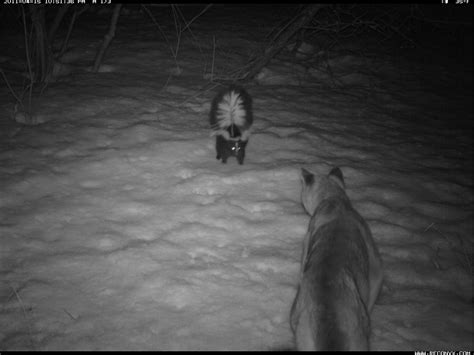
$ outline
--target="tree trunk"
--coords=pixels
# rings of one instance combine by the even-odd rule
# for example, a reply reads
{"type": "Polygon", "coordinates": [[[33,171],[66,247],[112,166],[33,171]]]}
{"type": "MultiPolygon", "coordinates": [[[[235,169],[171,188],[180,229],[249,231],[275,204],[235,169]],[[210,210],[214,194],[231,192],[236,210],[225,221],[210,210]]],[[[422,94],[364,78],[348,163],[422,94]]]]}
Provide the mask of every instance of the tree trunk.
{"type": "Polygon", "coordinates": [[[51,26],[48,32],[48,39],[52,46],[56,32],[61,22],[71,5],[64,5],[59,7],[52,25],[51,26]]]}
{"type": "Polygon", "coordinates": [[[264,55],[255,59],[249,64],[249,68],[241,80],[249,80],[259,73],[262,68],[267,65],[270,60],[283,48],[287,45],[289,40],[303,27],[310,22],[320,9],[329,5],[323,4],[312,4],[303,8],[295,19],[292,19],[288,25],[281,31],[276,34],[264,52],[264,55]]]}
{"type": "Polygon", "coordinates": [[[109,31],[104,37],[104,40],[101,47],[98,52],[94,62],[94,65],[92,70],[94,73],[98,72],[101,63],[106,50],[110,44],[115,35],[116,26],[122,5],[120,4],[116,4],[114,10],[110,24],[109,31]]]}
{"type": "Polygon", "coordinates": [[[90,5],[85,5],[79,9],[74,9],[73,14],[69,23],[67,34],[62,44],[61,49],[58,55],[58,59],[59,57],[60,59],[67,49],[67,46],[69,42],[70,36],[76,20],[80,15],[88,9],[90,5]]]}
{"type": "Polygon", "coordinates": [[[53,65],[53,60],[51,47],[46,33],[44,5],[29,5],[30,14],[33,28],[34,37],[32,45],[33,50],[32,53],[32,58],[34,63],[35,77],[35,82],[45,83],[47,82],[52,71],[53,65]]]}

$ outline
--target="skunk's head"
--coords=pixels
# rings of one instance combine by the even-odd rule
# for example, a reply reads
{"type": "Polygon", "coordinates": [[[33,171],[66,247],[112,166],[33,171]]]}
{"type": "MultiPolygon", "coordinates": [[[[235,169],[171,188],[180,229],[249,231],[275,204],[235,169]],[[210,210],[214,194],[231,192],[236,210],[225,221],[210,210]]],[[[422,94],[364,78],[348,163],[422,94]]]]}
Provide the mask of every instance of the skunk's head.
{"type": "Polygon", "coordinates": [[[243,164],[243,162],[245,155],[245,149],[247,142],[248,141],[243,141],[239,139],[240,140],[233,141],[231,145],[230,146],[231,154],[235,156],[240,164],[243,164]]]}
{"type": "Polygon", "coordinates": [[[236,140],[234,141],[228,141],[229,147],[233,155],[237,156],[241,150],[245,148],[245,143],[240,140],[236,140]]]}

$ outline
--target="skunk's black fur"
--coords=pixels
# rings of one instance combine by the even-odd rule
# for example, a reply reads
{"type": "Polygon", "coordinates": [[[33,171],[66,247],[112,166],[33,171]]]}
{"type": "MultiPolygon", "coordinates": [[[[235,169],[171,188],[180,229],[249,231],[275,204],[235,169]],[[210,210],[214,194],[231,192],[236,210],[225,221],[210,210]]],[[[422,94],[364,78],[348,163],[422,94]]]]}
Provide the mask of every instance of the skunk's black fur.
{"type": "Polygon", "coordinates": [[[240,134],[240,130],[236,127],[230,126],[227,130],[231,138],[227,139],[222,135],[216,135],[216,148],[217,154],[216,159],[222,159],[222,163],[226,163],[229,156],[236,156],[238,163],[242,165],[245,155],[245,148],[248,141],[243,141],[239,138],[240,134]]]}

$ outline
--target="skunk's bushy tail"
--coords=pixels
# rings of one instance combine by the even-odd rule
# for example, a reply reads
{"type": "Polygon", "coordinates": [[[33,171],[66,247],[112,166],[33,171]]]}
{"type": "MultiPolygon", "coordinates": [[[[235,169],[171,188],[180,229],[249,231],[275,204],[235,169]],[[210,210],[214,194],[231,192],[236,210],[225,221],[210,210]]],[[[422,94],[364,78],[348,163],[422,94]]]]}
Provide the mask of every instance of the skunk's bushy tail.
{"type": "Polygon", "coordinates": [[[240,132],[248,138],[249,129],[253,122],[252,103],[252,99],[245,89],[236,85],[233,85],[228,88],[220,92],[212,101],[210,113],[210,124],[214,134],[221,134],[225,136],[229,135],[228,128],[231,127],[236,126],[240,132]]]}

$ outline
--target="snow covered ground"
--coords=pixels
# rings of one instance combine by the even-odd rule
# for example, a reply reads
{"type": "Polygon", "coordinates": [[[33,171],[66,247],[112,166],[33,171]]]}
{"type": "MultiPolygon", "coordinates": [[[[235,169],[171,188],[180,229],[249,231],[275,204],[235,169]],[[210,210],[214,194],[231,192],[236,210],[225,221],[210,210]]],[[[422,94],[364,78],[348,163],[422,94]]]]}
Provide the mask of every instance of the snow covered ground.
{"type": "MultiPolygon", "coordinates": [[[[138,13],[122,14],[115,38],[99,74],[81,73],[66,77],[48,87],[38,105],[38,114],[45,123],[34,126],[23,126],[13,122],[11,98],[4,84],[0,88],[0,350],[257,350],[291,348],[293,340],[288,317],[295,292],[303,237],[309,220],[300,203],[300,167],[326,174],[332,166],[342,167],[349,196],[371,228],[385,264],[385,281],[372,315],[372,350],[473,350],[473,241],[472,66],[441,67],[429,60],[352,48],[346,42],[331,50],[329,62],[338,86],[323,72],[284,52],[247,88],[254,99],[255,124],[243,166],[231,157],[226,165],[217,161],[208,123],[209,104],[217,89],[206,85],[212,58],[213,34],[217,44],[215,67],[239,67],[275,22],[262,23],[250,13],[244,27],[225,7],[215,7],[192,24],[194,37],[183,37],[177,57],[181,70],[178,76],[174,59],[154,24],[138,13]]],[[[104,14],[98,21],[77,28],[67,59],[74,65],[91,64],[111,14],[104,14]]],[[[23,43],[20,32],[2,38],[23,43]]],[[[169,25],[162,27],[172,36],[172,18],[167,14],[169,25]]],[[[5,51],[1,61],[12,60],[5,51]]]]}

